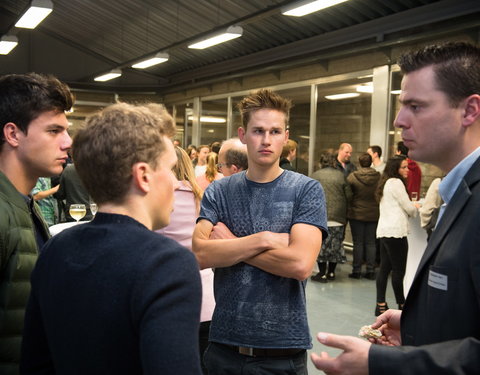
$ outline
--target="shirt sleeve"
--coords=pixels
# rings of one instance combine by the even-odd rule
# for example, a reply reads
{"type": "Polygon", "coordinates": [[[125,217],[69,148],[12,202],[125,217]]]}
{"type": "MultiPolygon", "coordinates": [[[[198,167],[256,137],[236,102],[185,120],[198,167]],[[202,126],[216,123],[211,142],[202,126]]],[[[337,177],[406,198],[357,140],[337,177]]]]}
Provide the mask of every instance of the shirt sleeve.
{"type": "Polygon", "coordinates": [[[417,213],[417,210],[410,199],[404,185],[400,179],[396,178],[391,179],[386,182],[390,181],[392,194],[397,201],[400,207],[406,212],[408,216],[412,217],[416,217],[417,213]]]}
{"type": "Polygon", "coordinates": [[[205,219],[209,221],[214,225],[218,224],[219,219],[217,201],[215,197],[215,193],[216,191],[215,187],[218,185],[214,182],[208,186],[204,193],[201,204],[200,214],[198,218],[197,217],[197,222],[201,220],[201,219],[205,219]]]}
{"type": "Polygon", "coordinates": [[[318,227],[323,233],[325,239],[328,234],[327,225],[326,203],[324,191],[320,183],[316,180],[310,179],[305,185],[303,190],[297,201],[297,206],[292,224],[301,223],[309,224],[318,227]]]}

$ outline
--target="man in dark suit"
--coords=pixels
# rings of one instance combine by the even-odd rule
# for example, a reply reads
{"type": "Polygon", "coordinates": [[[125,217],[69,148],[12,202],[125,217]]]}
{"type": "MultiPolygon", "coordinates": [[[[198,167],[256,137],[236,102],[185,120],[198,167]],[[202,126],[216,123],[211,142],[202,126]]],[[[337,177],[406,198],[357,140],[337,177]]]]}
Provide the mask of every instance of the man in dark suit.
{"type": "Polygon", "coordinates": [[[395,126],[402,129],[402,137],[409,150],[409,157],[438,166],[447,174],[439,189],[444,203],[436,227],[420,263],[403,311],[389,310],[377,318],[372,328],[380,329],[383,337],[366,342],[356,338],[320,333],[318,338],[323,344],[345,350],[339,357],[331,358],[325,353],[311,356],[316,367],[330,374],[480,374],[480,229],[480,48],[464,43],[448,43],[440,46],[429,46],[401,57],[399,63],[404,75],[400,98],[401,108],[395,121],[395,126]]]}

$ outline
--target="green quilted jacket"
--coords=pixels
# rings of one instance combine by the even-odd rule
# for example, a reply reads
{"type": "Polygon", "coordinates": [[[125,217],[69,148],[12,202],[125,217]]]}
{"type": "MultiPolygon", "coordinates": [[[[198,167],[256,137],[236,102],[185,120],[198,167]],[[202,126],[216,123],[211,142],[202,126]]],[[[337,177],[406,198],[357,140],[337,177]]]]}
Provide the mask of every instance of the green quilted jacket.
{"type": "MultiPolygon", "coordinates": [[[[15,188],[4,174],[0,172],[0,374],[18,374],[18,367],[25,309],[30,292],[30,276],[38,256],[38,252],[31,212],[24,198],[15,188]]],[[[33,212],[43,224],[38,207],[32,200],[33,212]]],[[[49,237],[48,227],[44,224],[42,234],[45,239],[49,237]]]]}

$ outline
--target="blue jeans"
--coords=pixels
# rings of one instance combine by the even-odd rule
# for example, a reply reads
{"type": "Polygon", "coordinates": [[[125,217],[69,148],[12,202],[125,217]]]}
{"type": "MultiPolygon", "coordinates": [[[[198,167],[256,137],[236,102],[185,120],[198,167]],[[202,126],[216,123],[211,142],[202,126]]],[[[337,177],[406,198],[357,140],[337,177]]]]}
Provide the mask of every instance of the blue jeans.
{"type": "Polygon", "coordinates": [[[377,222],[372,222],[355,220],[349,219],[352,234],[353,244],[353,273],[360,273],[364,259],[366,262],[366,272],[374,272],[375,267],[376,247],[376,234],[377,222]]]}
{"type": "Polygon", "coordinates": [[[303,351],[291,357],[252,357],[243,355],[235,351],[220,344],[212,343],[211,341],[204,355],[204,362],[208,371],[208,375],[308,375],[307,364],[307,352],[303,351]]]}

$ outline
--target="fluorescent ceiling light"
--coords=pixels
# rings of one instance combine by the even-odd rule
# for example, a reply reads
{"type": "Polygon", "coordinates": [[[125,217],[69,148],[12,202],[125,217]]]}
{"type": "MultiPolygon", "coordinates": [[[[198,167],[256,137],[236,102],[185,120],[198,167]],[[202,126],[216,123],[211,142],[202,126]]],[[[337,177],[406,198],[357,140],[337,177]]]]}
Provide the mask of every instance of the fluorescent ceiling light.
{"type": "MultiPolygon", "coordinates": [[[[226,121],[226,119],[221,117],[207,116],[201,116],[200,118],[200,122],[207,123],[225,123],[226,121]]],[[[191,121],[193,121],[193,116],[188,116],[188,120],[191,121]]]]}
{"type": "Polygon", "coordinates": [[[18,39],[16,36],[10,35],[6,35],[1,37],[0,42],[0,55],[7,55],[10,51],[16,47],[18,43],[18,39]]]}
{"type": "Polygon", "coordinates": [[[122,73],[120,69],[115,69],[105,74],[94,78],[95,81],[104,82],[118,77],[121,76],[122,73]]]}
{"type": "Polygon", "coordinates": [[[33,29],[41,22],[51,13],[53,9],[53,3],[49,0],[32,0],[30,8],[26,11],[15,25],[16,27],[23,28],[33,29]]]}
{"type": "Polygon", "coordinates": [[[238,26],[229,26],[225,31],[218,33],[212,35],[206,38],[188,46],[188,48],[197,49],[204,49],[223,42],[240,37],[243,33],[242,27],[238,26]]]}
{"type": "Polygon", "coordinates": [[[340,100],[345,99],[352,98],[360,96],[360,94],[358,93],[342,93],[344,94],[339,94],[329,95],[325,96],[326,99],[333,100],[340,100]]]}
{"type": "Polygon", "coordinates": [[[393,90],[392,89],[391,94],[395,95],[399,95],[401,94],[401,90],[400,89],[398,90],[393,90]]]}
{"type": "Polygon", "coordinates": [[[317,0],[315,1],[309,0],[307,1],[301,1],[287,7],[282,8],[282,13],[283,15],[300,17],[320,10],[346,1],[348,0],[317,0]]]}
{"type": "Polygon", "coordinates": [[[157,53],[155,56],[139,62],[132,65],[133,68],[142,69],[144,69],[164,62],[168,61],[169,57],[169,53],[157,53]]]}
{"type": "Polygon", "coordinates": [[[362,93],[373,93],[373,82],[369,82],[364,84],[363,84],[356,87],[356,91],[362,93]]]}

